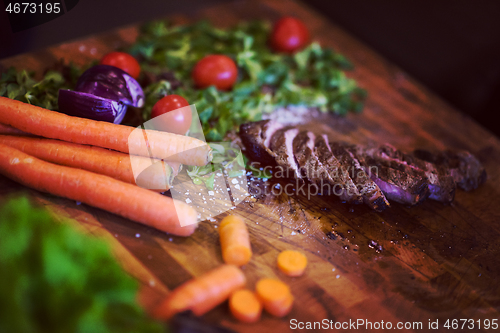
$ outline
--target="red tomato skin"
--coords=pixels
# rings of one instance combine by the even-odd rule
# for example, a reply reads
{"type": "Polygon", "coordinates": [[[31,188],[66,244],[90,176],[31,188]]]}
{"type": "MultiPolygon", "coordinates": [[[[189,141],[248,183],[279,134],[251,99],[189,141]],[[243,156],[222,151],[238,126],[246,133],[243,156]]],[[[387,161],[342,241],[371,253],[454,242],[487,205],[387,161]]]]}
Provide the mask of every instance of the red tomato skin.
{"type": "Polygon", "coordinates": [[[205,88],[212,85],[216,86],[217,89],[222,90],[228,90],[232,88],[237,79],[238,71],[236,64],[231,58],[224,55],[208,55],[203,58],[197,63],[193,69],[192,74],[193,81],[198,88],[205,88]]]}
{"type": "Polygon", "coordinates": [[[274,24],[270,39],[270,44],[274,51],[279,52],[292,53],[301,49],[309,42],[309,33],[307,28],[303,22],[296,18],[292,17],[283,17],[274,24]]]}
{"type": "Polygon", "coordinates": [[[176,95],[167,95],[158,101],[153,107],[151,117],[155,129],[158,130],[178,134],[185,135],[188,129],[190,128],[192,120],[192,114],[190,108],[183,108],[190,105],[182,96],[176,95]]]}
{"type": "Polygon", "coordinates": [[[113,66],[121,69],[126,72],[135,79],[137,79],[141,71],[140,65],[134,57],[127,53],[121,52],[112,52],[107,54],[101,59],[100,64],[113,66]]]}

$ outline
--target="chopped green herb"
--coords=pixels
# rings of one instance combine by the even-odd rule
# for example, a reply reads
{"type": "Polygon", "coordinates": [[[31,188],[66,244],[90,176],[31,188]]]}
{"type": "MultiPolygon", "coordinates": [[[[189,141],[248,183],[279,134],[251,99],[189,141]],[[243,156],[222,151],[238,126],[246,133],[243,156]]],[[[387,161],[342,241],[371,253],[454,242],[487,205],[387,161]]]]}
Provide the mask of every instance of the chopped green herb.
{"type": "Polygon", "coordinates": [[[198,185],[203,184],[210,190],[214,190],[215,171],[219,170],[223,170],[229,178],[238,177],[245,174],[245,164],[243,155],[240,149],[231,147],[228,142],[221,143],[208,143],[212,149],[213,158],[212,162],[204,166],[187,166],[187,175],[192,179],[194,183],[198,185]]]}
{"type": "Polygon", "coordinates": [[[71,89],[75,86],[77,81],[83,70],[72,64],[64,65],[58,62],[53,68],[48,70],[40,81],[34,80],[34,72],[28,72],[25,70],[17,71],[12,67],[1,74],[0,81],[0,96],[6,97],[52,110],[58,110],[58,95],[59,89],[71,89]]]}
{"type": "Polygon", "coordinates": [[[231,29],[224,30],[216,28],[204,21],[189,26],[170,26],[163,20],[144,25],[137,41],[128,51],[143,60],[141,66],[147,72],[149,77],[160,77],[167,72],[182,83],[171,87],[161,81],[154,83],[154,88],[146,87],[146,105],[143,111],[143,120],[149,120],[153,106],[159,98],[170,93],[180,94],[197,107],[203,127],[204,133],[208,141],[221,141],[227,131],[236,129],[241,123],[260,120],[263,114],[271,112],[277,108],[292,105],[301,105],[318,108],[324,112],[332,112],[336,114],[345,114],[349,111],[359,112],[362,108],[365,92],[357,86],[356,82],[345,75],[344,71],[353,68],[346,58],[330,49],[321,47],[318,43],[313,43],[301,51],[293,55],[272,53],[266,42],[271,29],[266,22],[242,23],[231,29]],[[194,87],[190,73],[196,62],[208,54],[224,54],[234,59],[239,68],[239,77],[232,91],[217,91],[214,86],[201,90],[194,87]]]}

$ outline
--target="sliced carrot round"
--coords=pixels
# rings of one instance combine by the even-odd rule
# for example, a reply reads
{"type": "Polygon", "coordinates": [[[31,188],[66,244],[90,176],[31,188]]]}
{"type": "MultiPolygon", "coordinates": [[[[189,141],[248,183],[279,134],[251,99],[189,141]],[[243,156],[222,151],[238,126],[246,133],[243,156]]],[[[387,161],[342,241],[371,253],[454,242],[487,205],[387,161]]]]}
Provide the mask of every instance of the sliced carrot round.
{"type": "Polygon", "coordinates": [[[264,306],[265,310],[270,314],[276,317],[282,317],[288,314],[292,310],[294,298],[291,294],[283,300],[284,301],[265,303],[264,306]]]}
{"type": "Polygon", "coordinates": [[[280,280],[268,278],[263,278],[258,281],[256,285],[256,291],[259,297],[265,302],[271,302],[284,300],[287,296],[287,295],[291,294],[288,286],[280,280]]]}
{"type": "Polygon", "coordinates": [[[292,307],[293,301],[294,299],[290,291],[290,289],[286,284],[281,281],[274,279],[267,278],[263,278],[257,282],[256,288],[256,292],[260,300],[262,301],[264,309],[272,315],[279,317],[281,317],[289,313],[292,307]]]}
{"type": "Polygon", "coordinates": [[[278,268],[285,274],[289,276],[294,277],[301,276],[304,272],[307,265],[307,257],[299,251],[287,250],[282,252],[278,255],[277,262],[278,268]]]}
{"type": "Polygon", "coordinates": [[[248,323],[252,323],[257,322],[260,318],[262,310],[262,304],[261,302],[254,292],[246,289],[242,289],[235,292],[231,295],[229,302],[229,307],[232,314],[236,319],[242,322],[248,323]]]}

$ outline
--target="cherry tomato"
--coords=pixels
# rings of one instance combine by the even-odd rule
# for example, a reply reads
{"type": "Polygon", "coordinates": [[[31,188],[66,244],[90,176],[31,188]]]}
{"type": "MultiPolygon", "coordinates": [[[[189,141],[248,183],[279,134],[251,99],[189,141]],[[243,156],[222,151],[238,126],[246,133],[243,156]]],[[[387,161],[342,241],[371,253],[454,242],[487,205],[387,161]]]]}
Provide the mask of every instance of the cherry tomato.
{"type": "Polygon", "coordinates": [[[238,71],[236,64],[232,59],[224,55],[208,55],[201,59],[194,67],[192,73],[192,77],[196,86],[200,88],[205,88],[212,85],[216,86],[217,89],[222,90],[229,90],[233,86],[237,79],[238,71]]]}
{"type": "Polygon", "coordinates": [[[158,101],[153,107],[151,117],[153,120],[153,126],[158,130],[183,135],[187,132],[191,125],[192,119],[192,114],[190,108],[184,108],[190,104],[182,97],[178,95],[167,95],[158,101]]]}
{"type": "Polygon", "coordinates": [[[100,64],[108,65],[116,67],[121,69],[126,72],[135,79],[137,79],[140,73],[141,69],[139,64],[135,58],[129,54],[122,52],[111,52],[106,55],[101,59],[100,64]]]}
{"type": "Polygon", "coordinates": [[[304,47],[307,43],[309,39],[309,33],[307,28],[302,21],[293,17],[283,17],[275,23],[270,39],[271,48],[278,52],[283,52],[292,53],[304,47]]]}

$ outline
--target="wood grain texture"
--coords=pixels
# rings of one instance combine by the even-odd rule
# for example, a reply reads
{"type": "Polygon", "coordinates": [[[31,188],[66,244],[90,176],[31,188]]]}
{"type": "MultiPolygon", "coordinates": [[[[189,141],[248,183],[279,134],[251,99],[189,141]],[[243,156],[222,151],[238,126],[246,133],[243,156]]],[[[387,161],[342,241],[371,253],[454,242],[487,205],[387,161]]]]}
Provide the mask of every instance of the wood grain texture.
{"type": "MultiPolygon", "coordinates": [[[[244,268],[250,289],[260,277],[276,277],[291,285],[296,301],[292,312],[281,320],[265,315],[259,323],[250,326],[237,323],[230,315],[226,304],[205,315],[206,321],[223,324],[240,332],[267,332],[288,331],[290,318],[302,321],[319,321],[326,318],[336,321],[364,319],[374,322],[422,322],[425,330],[429,321],[457,318],[484,319],[500,318],[500,209],[500,143],[497,138],[432,94],[402,71],[303,4],[287,0],[262,0],[257,1],[241,1],[196,13],[196,18],[207,18],[217,25],[229,26],[243,19],[275,19],[283,15],[294,15],[304,20],[314,37],[323,45],[335,48],[353,62],[356,68],[350,75],[369,91],[369,97],[363,113],[340,118],[331,116],[314,120],[308,125],[337,139],[356,143],[387,142],[401,149],[426,148],[452,148],[469,150],[483,162],[488,174],[488,181],[474,192],[458,191],[454,203],[448,206],[432,201],[410,208],[394,203],[391,209],[379,214],[363,206],[350,206],[328,197],[279,194],[247,199],[231,212],[242,216],[248,223],[254,257],[244,268]],[[309,265],[304,276],[297,278],[286,277],[276,268],[276,256],[284,249],[297,249],[305,252],[309,265]]],[[[187,239],[170,236],[102,211],[26,189],[5,178],[0,178],[0,198],[25,191],[58,216],[72,218],[88,232],[108,239],[114,246],[117,256],[129,272],[153,290],[152,295],[163,295],[191,277],[199,275],[222,264],[216,225],[226,214],[217,216],[217,222],[203,222],[193,236],[187,239]]],[[[114,32],[6,60],[2,64],[43,71],[46,66],[61,57],[80,63],[88,62],[119,46],[133,42],[137,35],[135,27],[114,32]]],[[[187,21],[182,17],[177,17],[177,21],[187,21]]]]}

